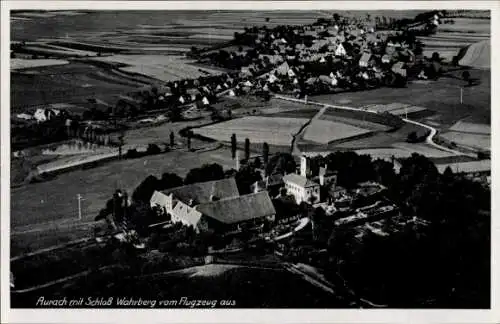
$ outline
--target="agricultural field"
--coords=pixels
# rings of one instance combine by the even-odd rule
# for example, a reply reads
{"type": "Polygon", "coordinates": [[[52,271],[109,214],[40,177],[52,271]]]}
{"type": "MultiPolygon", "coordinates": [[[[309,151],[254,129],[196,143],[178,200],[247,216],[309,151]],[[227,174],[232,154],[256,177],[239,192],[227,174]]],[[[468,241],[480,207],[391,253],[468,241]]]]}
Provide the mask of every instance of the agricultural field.
{"type": "Polygon", "coordinates": [[[113,55],[94,59],[98,61],[120,63],[126,64],[128,66],[119,68],[121,71],[136,73],[144,75],[165,82],[173,81],[188,78],[197,78],[201,76],[222,74],[221,72],[216,70],[211,70],[208,68],[200,68],[190,64],[193,60],[188,60],[181,56],[149,55],[113,55]]]}
{"type": "MultiPolygon", "coordinates": [[[[439,26],[436,34],[430,36],[418,37],[425,45],[423,54],[428,57],[431,57],[433,52],[438,52],[442,58],[449,62],[463,48],[471,44],[481,41],[490,39],[491,29],[491,21],[488,19],[462,18],[452,18],[456,22],[453,24],[442,24],[439,26]]],[[[486,65],[483,62],[483,67],[486,65]]],[[[478,67],[480,66],[472,65],[478,67]]]]}
{"type": "Polygon", "coordinates": [[[242,11],[151,11],[139,13],[131,10],[124,11],[74,12],[80,15],[61,15],[50,13],[14,13],[11,25],[12,35],[12,41],[34,41],[42,39],[46,41],[70,41],[78,43],[81,49],[90,48],[94,46],[117,47],[122,51],[133,50],[138,51],[151,50],[166,51],[168,46],[173,51],[188,51],[192,46],[204,48],[224,43],[231,39],[235,32],[242,32],[244,28],[259,25],[273,26],[289,24],[301,25],[313,22],[324,14],[313,11],[270,11],[266,12],[242,11]]]}
{"type": "Polygon", "coordinates": [[[336,123],[340,123],[354,126],[358,127],[372,131],[386,131],[391,130],[389,126],[361,119],[352,118],[344,116],[340,116],[336,114],[329,114],[328,111],[320,117],[320,120],[325,120],[330,121],[336,123]]]}
{"type": "Polygon", "coordinates": [[[86,199],[82,203],[83,221],[92,221],[116,188],[121,188],[130,193],[146,177],[151,174],[160,177],[163,172],[172,172],[184,177],[189,170],[207,163],[219,163],[225,168],[233,168],[234,164],[229,148],[200,152],[173,151],[168,153],[110,162],[94,168],[82,169],[60,174],[48,181],[28,184],[11,189],[11,227],[14,231],[21,227],[26,230],[39,224],[57,222],[75,218],[76,212],[76,195],[80,194],[86,199]]]}
{"type": "Polygon", "coordinates": [[[311,100],[329,104],[345,105],[358,108],[373,104],[385,105],[396,102],[425,108],[436,113],[422,120],[428,119],[446,127],[450,126],[459,120],[469,116],[471,122],[490,124],[490,104],[491,78],[490,71],[470,69],[471,78],[477,78],[481,84],[470,87],[461,78],[462,71],[451,71],[438,80],[425,83],[411,83],[405,88],[383,88],[360,92],[351,92],[314,96],[311,100]],[[460,103],[460,88],[463,88],[463,104],[460,103]]]}
{"type": "Polygon", "coordinates": [[[341,123],[323,120],[313,120],[307,127],[303,135],[304,140],[310,141],[322,144],[327,144],[336,140],[345,139],[356,136],[369,133],[370,131],[365,129],[341,123]]]}
{"type": "Polygon", "coordinates": [[[491,125],[479,122],[479,123],[472,122],[470,118],[467,118],[459,121],[446,130],[445,130],[438,136],[448,142],[452,142],[459,146],[474,150],[480,150],[491,151],[491,125]]]}
{"type": "Polygon", "coordinates": [[[112,71],[79,62],[73,62],[69,64],[49,66],[30,69],[22,72],[11,72],[11,109],[12,113],[23,112],[27,107],[39,105],[59,103],[86,104],[88,98],[96,98],[112,104],[117,100],[116,95],[125,93],[144,86],[144,84],[131,80],[115,74],[112,71]]]}
{"type": "Polygon", "coordinates": [[[404,118],[406,114],[412,114],[417,112],[421,112],[427,110],[425,107],[414,106],[406,104],[396,103],[391,103],[389,104],[373,104],[362,107],[364,109],[374,111],[378,113],[382,113],[386,112],[390,113],[394,115],[401,116],[404,118]]]}
{"type": "Polygon", "coordinates": [[[224,122],[196,129],[194,129],[194,133],[220,141],[226,142],[230,141],[230,137],[234,133],[239,142],[245,141],[245,138],[249,138],[250,142],[259,143],[266,142],[275,145],[290,145],[294,135],[300,131],[301,127],[309,120],[304,118],[294,118],[276,117],[274,118],[255,116],[245,117],[224,122]]]}
{"type": "Polygon", "coordinates": [[[473,123],[466,121],[459,121],[449,128],[449,131],[458,132],[468,133],[485,134],[491,134],[491,125],[483,124],[473,123]]]}
{"type": "Polygon", "coordinates": [[[26,59],[14,58],[10,60],[10,66],[11,70],[15,70],[31,68],[48,66],[57,65],[62,65],[70,63],[66,60],[52,59],[40,59],[36,60],[32,59],[26,59]]]}
{"type": "Polygon", "coordinates": [[[488,134],[474,134],[458,132],[451,131],[439,135],[441,137],[450,142],[454,142],[459,146],[461,146],[475,150],[480,149],[478,150],[483,150],[487,151],[491,150],[491,136],[488,134]]]}

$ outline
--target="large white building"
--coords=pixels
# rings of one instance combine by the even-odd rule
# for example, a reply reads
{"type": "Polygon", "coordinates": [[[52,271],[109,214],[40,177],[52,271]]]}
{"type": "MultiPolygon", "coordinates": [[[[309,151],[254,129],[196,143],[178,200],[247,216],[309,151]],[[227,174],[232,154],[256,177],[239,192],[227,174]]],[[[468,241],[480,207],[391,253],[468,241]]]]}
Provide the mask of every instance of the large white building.
{"type": "Polygon", "coordinates": [[[312,203],[316,203],[320,202],[320,185],[313,181],[308,179],[309,171],[309,161],[307,157],[303,156],[301,158],[300,170],[300,174],[288,174],[283,177],[283,181],[287,190],[287,193],[293,195],[297,204],[299,204],[302,202],[312,203]]]}

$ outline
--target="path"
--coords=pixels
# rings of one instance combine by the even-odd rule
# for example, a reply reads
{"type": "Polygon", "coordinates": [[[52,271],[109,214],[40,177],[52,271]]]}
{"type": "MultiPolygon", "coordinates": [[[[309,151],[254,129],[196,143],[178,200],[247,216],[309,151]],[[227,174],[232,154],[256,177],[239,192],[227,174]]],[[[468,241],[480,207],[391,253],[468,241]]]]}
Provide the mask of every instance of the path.
{"type": "Polygon", "coordinates": [[[423,127],[430,130],[430,132],[426,139],[426,143],[438,149],[457,155],[462,155],[475,158],[477,157],[477,155],[469,153],[465,153],[442,146],[438,144],[433,141],[434,136],[437,134],[437,130],[434,128],[428,125],[415,121],[413,121],[409,119],[403,118],[403,121],[423,127]]]}
{"type": "Polygon", "coordinates": [[[273,239],[274,241],[278,241],[289,237],[293,235],[295,233],[303,229],[309,224],[310,220],[309,218],[301,218],[299,223],[297,227],[296,227],[291,231],[282,235],[279,236],[273,239]]]}

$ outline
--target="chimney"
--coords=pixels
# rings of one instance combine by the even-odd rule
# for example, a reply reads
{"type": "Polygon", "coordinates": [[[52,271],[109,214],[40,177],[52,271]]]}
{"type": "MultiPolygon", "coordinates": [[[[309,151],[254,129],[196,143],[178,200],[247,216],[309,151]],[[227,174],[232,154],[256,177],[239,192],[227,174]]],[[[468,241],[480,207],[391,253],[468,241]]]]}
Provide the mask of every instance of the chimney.
{"type": "Polygon", "coordinates": [[[324,186],[325,184],[325,176],[327,172],[327,165],[325,164],[324,168],[320,168],[319,175],[319,181],[321,186],[324,186]]]}
{"type": "Polygon", "coordinates": [[[300,175],[304,177],[307,177],[309,170],[309,161],[307,157],[305,156],[301,156],[300,165],[300,175]]]}

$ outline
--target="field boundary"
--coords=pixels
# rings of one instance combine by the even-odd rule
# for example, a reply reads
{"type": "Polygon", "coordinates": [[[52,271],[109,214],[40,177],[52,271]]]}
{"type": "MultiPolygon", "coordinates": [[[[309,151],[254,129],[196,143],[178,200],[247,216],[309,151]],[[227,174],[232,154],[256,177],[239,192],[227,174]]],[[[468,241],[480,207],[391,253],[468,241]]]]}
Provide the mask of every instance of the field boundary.
{"type": "MultiPolygon", "coordinates": [[[[428,125],[419,122],[404,118],[401,119],[405,122],[413,124],[430,130],[430,132],[426,138],[425,142],[430,145],[440,150],[457,155],[473,156],[473,154],[460,152],[446,147],[438,144],[433,141],[434,137],[437,133],[437,129],[428,125]]],[[[360,111],[380,115],[377,111],[367,109],[367,110],[351,107],[334,105],[317,102],[313,101],[305,100],[298,99],[280,95],[274,95],[275,98],[290,101],[297,102],[301,102],[306,104],[319,105],[325,107],[354,111],[360,111]]]]}

